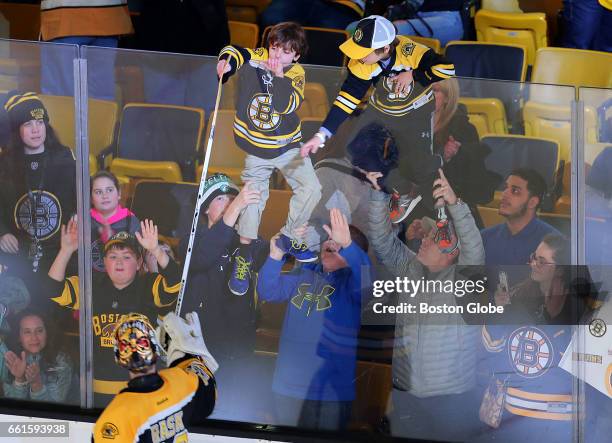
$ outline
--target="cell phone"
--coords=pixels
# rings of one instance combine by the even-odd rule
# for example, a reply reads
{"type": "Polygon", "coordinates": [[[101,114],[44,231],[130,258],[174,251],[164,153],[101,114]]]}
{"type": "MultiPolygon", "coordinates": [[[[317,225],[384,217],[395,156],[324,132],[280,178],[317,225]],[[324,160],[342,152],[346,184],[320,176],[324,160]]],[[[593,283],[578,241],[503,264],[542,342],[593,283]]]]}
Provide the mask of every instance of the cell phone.
{"type": "Polygon", "coordinates": [[[509,291],[508,279],[507,274],[505,271],[500,271],[499,274],[499,283],[502,290],[508,293],[509,291]]]}

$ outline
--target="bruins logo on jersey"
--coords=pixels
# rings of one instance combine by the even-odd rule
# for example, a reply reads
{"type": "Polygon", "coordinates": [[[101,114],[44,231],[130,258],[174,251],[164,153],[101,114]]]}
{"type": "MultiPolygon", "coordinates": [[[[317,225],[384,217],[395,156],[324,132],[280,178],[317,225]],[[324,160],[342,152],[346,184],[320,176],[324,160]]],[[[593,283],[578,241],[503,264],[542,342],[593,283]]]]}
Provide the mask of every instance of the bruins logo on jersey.
{"type": "Polygon", "coordinates": [[[100,337],[100,347],[114,348],[114,343],[113,334],[118,323],[124,314],[114,313],[95,315],[92,318],[94,334],[100,337]]]}
{"type": "Polygon", "coordinates": [[[14,216],[16,226],[21,230],[26,232],[32,238],[36,237],[40,240],[46,240],[55,234],[60,228],[62,215],[61,206],[58,198],[52,193],[45,191],[32,191],[31,196],[24,194],[18,201],[15,207],[14,216]]]}
{"type": "Polygon", "coordinates": [[[297,89],[303,89],[305,80],[304,76],[300,75],[298,76],[296,76],[292,81],[293,86],[297,89]]]}
{"type": "Polygon", "coordinates": [[[281,121],[281,116],[272,108],[271,95],[260,93],[253,96],[248,108],[248,115],[250,120],[254,126],[263,131],[271,131],[277,128],[281,121]]]}
{"type": "Polygon", "coordinates": [[[102,434],[102,438],[107,439],[115,439],[119,434],[119,432],[117,426],[110,422],[105,422],[102,427],[101,434],[102,434]]]}
{"type": "Polygon", "coordinates": [[[262,47],[254,49],[253,53],[259,57],[263,57],[265,51],[264,48],[260,48],[262,47]]]}
{"type": "Polygon", "coordinates": [[[413,43],[405,43],[401,48],[401,53],[406,57],[407,57],[411,56],[415,48],[415,44],[413,43]]]}
{"type": "Polygon", "coordinates": [[[527,378],[533,378],[541,376],[546,373],[553,363],[554,357],[554,351],[552,342],[546,334],[539,329],[532,326],[524,326],[513,331],[508,340],[508,349],[510,362],[516,372],[520,375],[527,378]]]}
{"type": "Polygon", "coordinates": [[[395,84],[394,79],[396,75],[384,76],[383,87],[387,94],[387,99],[390,101],[405,101],[411,94],[414,86],[414,82],[411,82],[408,86],[406,92],[395,93],[395,84]]]}

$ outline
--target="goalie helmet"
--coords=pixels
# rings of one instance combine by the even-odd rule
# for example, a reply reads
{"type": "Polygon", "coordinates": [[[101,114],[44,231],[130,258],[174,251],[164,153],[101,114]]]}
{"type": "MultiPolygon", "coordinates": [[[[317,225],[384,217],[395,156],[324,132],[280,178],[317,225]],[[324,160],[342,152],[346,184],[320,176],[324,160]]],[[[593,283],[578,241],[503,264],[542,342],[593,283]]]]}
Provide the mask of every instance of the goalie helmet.
{"type": "Polygon", "coordinates": [[[130,313],[123,317],[118,324],[114,332],[114,350],[116,363],[120,366],[134,372],[144,372],[154,365],[160,353],[160,348],[155,335],[155,330],[146,316],[138,313],[130,313]]]}

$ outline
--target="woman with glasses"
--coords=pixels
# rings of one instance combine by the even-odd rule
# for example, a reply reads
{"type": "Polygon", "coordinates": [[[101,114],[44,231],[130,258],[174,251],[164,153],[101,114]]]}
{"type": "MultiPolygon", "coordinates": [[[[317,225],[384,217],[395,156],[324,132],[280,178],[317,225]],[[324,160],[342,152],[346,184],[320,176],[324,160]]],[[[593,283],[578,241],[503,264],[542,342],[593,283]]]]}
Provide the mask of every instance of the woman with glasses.
{"type": "Polygon", "coordinates": [[[572,325],[578,324],[585,313],[591,287],[588,275],[578,273],[581,269],[575,266],[570,267],[570,244],[563,235],[547,234],[529,258],[530,278],[505,291],[500,283],[494,297],[496,303],[505,307],[504,314],[492,325],[487,324],[482,327],[482,342],[484,349],[479,358],[479,374],[486,376],[478,380],[484,395],[479,411],[479,418],[487,426],[476,441],[514,442],[519,441],[557,442],[572,440],[572,423],[577,407],[573,393],[573,379],[570,373],[559,367],[560,360],[568,348],[572,334],[572,325]]]}

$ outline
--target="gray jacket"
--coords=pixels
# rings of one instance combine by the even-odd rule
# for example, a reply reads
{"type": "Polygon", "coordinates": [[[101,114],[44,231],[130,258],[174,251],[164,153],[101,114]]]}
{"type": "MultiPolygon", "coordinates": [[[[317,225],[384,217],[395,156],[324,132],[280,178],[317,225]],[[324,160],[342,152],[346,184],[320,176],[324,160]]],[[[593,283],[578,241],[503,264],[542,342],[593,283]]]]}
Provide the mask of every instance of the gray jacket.
{"type": "MultiPolygon", "coordinates": [[[[396,315],[396,323],[392,370],[394,387],[420,397],[463,393],[474,387],[476,374],[476,355],[478,347],[479,327],[466,325],[460,314],[406,314],[396,315]]],[[[457,262],[436,274],[432,274],[416,259],[416,255],[394,235],[388,213],[389,197],[384,193],[372,190],[370,198],[369,223],[369,239],[379,261],[395,276],[418,280],[424,277],[431,280],[454,281],[467,278],[468,266],[484,266],[485,255],[481,237],[467,204],[460,204],[446,207],[453,220],[460,243],[460,254],[457,262]]],[[[430,306],[452,305],[456,303],[456,295],[443,292],[414,297],[428,302],[430,306]]],[[[409,294],[400,293],[397,304],[410,301],[409,294]]]]}

